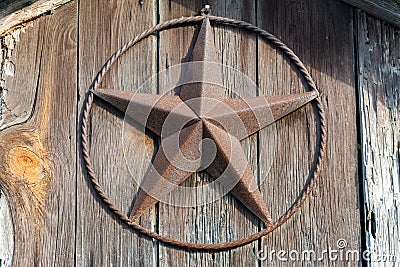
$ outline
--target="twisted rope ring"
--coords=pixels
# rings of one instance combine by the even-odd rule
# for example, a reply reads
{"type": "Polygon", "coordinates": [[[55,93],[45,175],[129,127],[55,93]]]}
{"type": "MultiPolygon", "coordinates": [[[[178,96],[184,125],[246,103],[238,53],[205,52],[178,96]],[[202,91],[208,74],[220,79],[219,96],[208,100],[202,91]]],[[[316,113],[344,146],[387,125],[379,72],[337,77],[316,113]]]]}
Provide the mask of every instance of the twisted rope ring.
{"type": "Polygon", "coordinates": [[[290,48],[272,34],[256,26],[246,22],[227,18],[208,15],[185,17],[171,20],[158,24],[133,38],[116,52],[111,57],[103,66],[94,80],[86,97],[83,107],[81,121],[81,149],[86,170],[94,188],[98,195],[106,206],[122,221],[140,233],[164,243],[183,248],[189,248],[201,250],[218,250],[237,247],[247,244],[258,239],[263,236],[267,235],[287,221],[300,207],[304,202],[310,193],[321,171],[322,163],[325,156],[327,137],[327,130],[323,107],[320,97],[314,99],[312,103],[315,105],[319,118],[319,123],[320,133],[318,154],[311,176],[305,185],[297,198],[290,208],[271,226],[247,237],[232,241],[213,244],[186,242],[158,234],[143,227],[136,222],[129,219],[111,200],[104,191],[97,178],[92,165],[89,151],[88,132],[89,116],[93,101],[93,94],[92,90],[96,90],[110,68],[118,59],[123,53],[136,44],[158,31],[162,31],[174,27],[182,27],[201,22],[207,16],[209,20],[215,23],[233,26],[247,30],[261,36],[266,40],[281,50],[291,61],[297,68],[307,84],[309,89],[318,93],[316,86],[305,66],[290,48]]]}

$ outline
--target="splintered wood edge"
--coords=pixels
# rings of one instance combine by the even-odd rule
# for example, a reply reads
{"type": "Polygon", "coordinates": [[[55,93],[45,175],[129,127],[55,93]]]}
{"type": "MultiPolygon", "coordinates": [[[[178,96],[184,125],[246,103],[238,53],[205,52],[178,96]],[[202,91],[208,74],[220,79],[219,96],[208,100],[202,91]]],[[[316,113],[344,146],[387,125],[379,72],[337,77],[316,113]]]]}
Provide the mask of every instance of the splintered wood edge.
{"type": "Polygon", "coordinates": [[[400,38],[395,33],[399,30],[389,25],[386,25],[362,12],[358,12],[357,22],[359,45],[359,59],[358,70],[360,83],[358,85],[359,99],[360,121],[362,164],[363,172],[360,174],[363,182],[363,192],[365,229],[366,249],[373,252],[377,255],[386,255],[389,261],[395,260],[400,249],[398,221],[399,197],[398,189],[400,184],[398,179],[400,172],[400,146],[399,137],[400,97],[398,93],[398,85],[400,65],[399,61],[400,51],[397,47],[400,42],[400,38]]]}
{"type": "Polygon", "coordinates": [[[0,19],[0,37],[6,35],[12,31],[18,28],[23,27],[28,23],[33,20],[45,14],[51,14],[54,10],[63,5],[71,1],[72,0],[40,0],[35,2],[29,6],[13,13],[0,19]]]}

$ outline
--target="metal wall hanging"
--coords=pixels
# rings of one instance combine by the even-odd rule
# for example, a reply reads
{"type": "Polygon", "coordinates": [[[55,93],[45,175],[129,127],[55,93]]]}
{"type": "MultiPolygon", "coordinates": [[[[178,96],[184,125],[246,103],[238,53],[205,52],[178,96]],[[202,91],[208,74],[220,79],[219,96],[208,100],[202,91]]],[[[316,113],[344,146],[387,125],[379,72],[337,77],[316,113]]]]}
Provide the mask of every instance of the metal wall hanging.
{"type": "MultiPolygon", "coordinates": [[[[287,46],[274,36],[266,31],[246,22],[209,15],[209,6],[205,6],[200,16],[178,18],[157,25],[143,32],[127,43],[108,60],[96,77],[83,105],[81,136],[81,148],[85,166],[94,188],[106,206],[124,222],[141,233],[158,240],[175,246],[198,249],[222,249],[240,246],[255,240],[271,232],[290,218],[304,202],[311,190],[320,172],[326,144],[326,128],[323,108],[315,84],[305,67],[299,59],[287,46]],[[199,82],[183,85],[178,95],[154,95],[104,89],[100,88],[100,83],[110,68],[123,53],[133,46],[154,33],[173,28],[196,24],[200,24],[200,30],[191,55],[191,61],[209,62],[215,61],[216,55],[210,23],[223,24],[245,29],[256,34],[277,47],[288,57],[302,75],[310,91],[298,94],[275,96],[264,96],[249,98],[225,98],[223,88],[209,83],[199,82]],[[229,187],[229,191],[265,224],[266,228],[244,238],[224,243],[206,244],[187,242],[158,234],[143,227],[137,222],[140,216],[173,190],[200,168],[229,187]],[[292,206],[276,221],[271,220],[265,201],[255,183],[252,171],[239,141],[282,118],[310,102],[314,104],[318,113],[320,133],[316,163],[308,181],[292,206]],[[162,141],[154,159],[150,171],[146,174],[135,202],[131,214],[127,215],[116,206],[105,193],[97,178],[92,165],[89,151],[88,134],[89,114],[95,97],[99,97],[123,112],[127,113],[134,120],[160,137],[162,141]],[[205,137],[215,142],[215,158],[205,166],[202,165],[202,153],[206,148],[202,147],[203,151],[199,151],[199,144],[205,137]],[[182,155],[192,160],[177,168],[176,164],[182,155]],[[133,103],[141,107],[138,113],[130,112],[128,106],[133,103]],[[179,149],[171,154],[167,147],[174,147],[176,139],[179,149]],[[173,121],[174,125],[166,125],[168,121],[173,121]],[[213,104],[214,100],[222,104],[213,104]],[[244,127],[237,127],[238,123],[244,127]],[[148,116],[143,116],[144,111],[148,116]]],[[[207,65],[203,64],[189,75],[201,76],[207,73],[207,65]]]]}

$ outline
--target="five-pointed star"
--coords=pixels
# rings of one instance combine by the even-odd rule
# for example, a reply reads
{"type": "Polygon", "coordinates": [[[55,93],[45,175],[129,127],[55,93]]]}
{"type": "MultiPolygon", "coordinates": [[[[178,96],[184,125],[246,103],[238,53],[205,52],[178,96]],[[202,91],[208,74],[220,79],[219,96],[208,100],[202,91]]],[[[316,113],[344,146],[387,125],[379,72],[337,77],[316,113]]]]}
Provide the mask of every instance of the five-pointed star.
{"type": "MultiPolygon", "coordinates": [[[[199,169],[203,167],[213,178],[218,179],[222,174],[225,178],[221,181],[227,185],[233,183],[230,192],[268,226],[273,224],[265,203],[254,179],[253,173],[240,143],[243,139],[303,106],[318,96],[317,92],[277,96],[264,96],[249,98],[224,98],[225,91],[222,87],[212,84],[200,82],[183,85],[178,96],[145,94],[105,89],[95,90],[94,94],[120,110],[140,124],[161,137],[161,144],[154,158],[153,163],[143,180],[130,216],[131,220],[136,220],[147,210],[154,206],[158,201],[168,195],[179,185],[199,169]],[[211,138],[215,143],[216,157],[204,167],[204,149],[201,145],[204,138],[211,138]],[[174,125],[165,125],[166,120],[174,125]],[[131,104],[135,108],[128,108],[131,104]]],[[[206,16],[202,23],[191,57],[191,62],[215,62],[217,58],[209,20],[206,16]]],[[[195,70],[195,75],[200,78],[205,75],[209,75],[206,63],[195,70]]]]}

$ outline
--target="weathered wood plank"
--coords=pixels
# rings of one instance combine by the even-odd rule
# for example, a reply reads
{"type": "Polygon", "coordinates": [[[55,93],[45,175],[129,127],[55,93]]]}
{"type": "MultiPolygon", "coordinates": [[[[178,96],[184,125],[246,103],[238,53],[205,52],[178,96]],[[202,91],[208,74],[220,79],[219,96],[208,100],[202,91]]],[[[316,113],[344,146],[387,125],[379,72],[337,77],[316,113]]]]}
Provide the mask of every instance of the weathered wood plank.
{"type": "MultiPolygon", "coordinates": [[[[10,61],[14,62],[14,75],[6,78],[4,84],[10,96],[14,95],[13,101],[34,96],[27,103],[33,103],[33,112],[25,123],[7,129],[1,132],[1,158],[5,159],[0,168],[1,183],[10,201],[13,217],[15,240],[14,262],[15,266],[40,265],[58,265],[62,262],[73,264],[75,248],[75,177],[76,161],[76,61],[77,45],[76,41],[77,11],[73,4],[58,10],[53,17],[44,17],[33,23],[33,28],[24,35],[15,47],[15,54],[10,56],[10,61]],[[54,51],[58,51],[61,56],[54,56],[54,51]],[[58,102],[58,97],[64,100],[58,102]]],[[[17,104],[11,111],[26,116],[17,104]]],[[[26,109],[29,105],[20,106],[30,114],[30,110],[26,109]]]]}
{"type": "MultiPolygon", "coordinates": [[[[302,258],[302,251],[313,250],[319,258],[325,249],[337,249],[336,241],[344,237],[349,245],[345,248],[358,250],[360,246],[359,214],[357,185],[356,114],[356,103],[354,65],[352,9],[338,1],[286,1],[258,1],[258,25],[270,31],[292,48],[310,71],[321,93],[327,119],[329,138],[327,148],[327,159],[324,163],[323,172],[310,197],[297,213],[285,224],[270,235],[262,239],[262,266],[269,266],[272,260],[274,266],[287,266],[293,264],[297,266],[302,258]],[[280,260],[273,251],[285,250],[287,261],[280,260]],[[293,250],[301,255],[296,259],[296,254],[288,255],[293,250]]],[[[261,175],[266,175],[265,198],[270,200],[274,219],[278,218],[293,202],[305,183],[313,161],[316,143],[315,125],[317,117],[309,106],[279,121],[276,125],[276,141],[279,145],[271,152],[271,145],[266,142],[268,134],[260,133],[260,155],[261,175]],[[266,162],[273,160],[270,172],[264,169],[266,162]]],[[[259,74],[259,85],[263,94],[291,93],[300,92],[305,90],[295,73],[290,68],[286,58],[260,41],[258,54],[259,70],[265,70],[259,74]]],[[[303,263],[321,266],[345,264],[336,262],[330,262],[326,254],[322,261],[314,262],[313,258],[303,263]]]]}
{"type": "Polygon", "coordinates": [[[55,9],[72,0],[36,0],[32,1],[20,0],[18,1],[13,1],[13,4],[10,4],[11,1],[2,1],[2,3],[8,4],[13,7],[10,9],[5,9],[2,16],[0,10],[0,37],[12,31],[16,28],[26,26],[24,25],[28,23],[34,19],[48,12],[52,13],[55,9]],[[30,4],[29,6],[21,7],[21,3],[30,4]],[[16,9],[15,6],[19,6],[21,8],[16,9]],[[11,10],[14,13],[10,13],[11,10]]]}
{"type": "MultiPolygon", "coordinates": [[[[216,47],[221,52],[222,64],[234,69],[239,72],[224,71],[223,83],[227,91],[227,97],[250,97],[257,96],[258,92],[256,84],[257,78],[257,44],[255,35],[249,34],[245,31],[230,27],[215,26],[215,31],[216,47]]],[[[260,221],[253,213],[232,195],[229,193],[214,204],[214,218],[209,221],[206,227],[210,227],[215,234],[226,235],[218,241],[229,241],[246,237],[254,233],[258,232],[260,221]],[[219,221],[221,217],[225,217],[226,225],[220,225],[219,221]]],[[[227,17],[245,21],[256,24],[256,1],[238,1],[212,1],[208,2],[212,5],[212,13],[218,16],[227,17]]],[[[221,266],[230,266],[236,264],[244,266],[254,266],[258,264],[258,260],[253,252],[259,249],[257,240],[245,246],[227,251],[215,255],[220,257],[221,266]]],[[[241,142],[249,163],[251,166],[256,180],[258,176],[258,135],[254,135],[241,142]]]]}
{"type": "MultiPolygon", "coordinates": [[[[196,242],[209,242],[210,234],[208,226],[209,220],[203,215],[207,212],[213,214],[217,211],[211,208],[205,209],[202,207],[181,207],[160,203],[158,205],[159,222],[158,229],[159,233],[168,236],[185,241],[196,242]]],[[[193,41],[193,36],[196,32],[196,27],[191,26],[182,28],[173,29],[159,33],[159,71],[163,71],[168,68],[186,61],[190,54],[189,50],[193,41]]],[[[163,244],[159,244],[159,262],[160,266],[181,266],[209,264],[212,260],[211,256],[207,254],[201,254],[171,247],[163,244]]],[[[202,1],[159,1],[159,14],[161,22],[183,16],[190,16],[197,13],[202,7],[202,1]]],[[[189,179],[182,183],[182,186],[191,187],[204,185],[208,180],[207,175],[194,174],[189,179]]],[[[175,91],[166,91],[173,88],[168,84],[164,84],[161,79],[159,93],[175,94],[175,91]]],[[[172,192],[171,196],[177,199],[190,199],[196,196],[172,192]]]]}
{"type": "MultiPolygon", "coordinates": [[[[40,67],[40,57],[41,45],[27,40],[38,40],[38,23],[34,23],[32,30],[24,34],[27,39],[25,38],[16,44],[16,40],[20,40],[18,35],[12,35],[4,37],[9,39],[3,49],[2,68],[2,108],[1,112],[3,129],[0,133],[1,155],[1,159],[6,159],[11,156],[9,151],[15,146],[24,147],[24,140],[13,140],[9,147],[9,138],[19,132],[20,128],[15,129],[3,130],[6,128],[27,120],[27,114],[34,114],[34,102],[37,91],[37,78],[40,67]],[[14,62],[8,71],[4,71],[4,64],[7,62],[14,62]],[[15,78],[21,76],[25,77],[22,87],[17,86],[21,79],[15,78]],[[29,72],[25,74],[23,66],[28,66],[29,72]],[[14,100],[21,98],[20,105],[14,100]]],[[[28,185],[29,183],[21,177],[21,170],[15,175],[11,173],[9,163],[3,160],[0,169],[0,180],[4,195],[3,199],[8,199],[10,203],[10,208],[12,212],[12,221],[14,228],[21,229],[14,233],[15,247],[13,256],[15,257],[14,264],[26,264],[28,259],[32,261],[34,257],[34,226],[33,217],[36,212],[34,206],[28,203],[33,192],[19,187],[21,185],[28,185]],[[32,217],[26,215],[32,213],[32,217]]],[[[14,168],[12,170],[25,169],[23,168],[14,168]]]]}
{"type": "Polygon", "coordinates": [[[40,116],[44,116],[43,121],[47,120],[42,126],[44,131],[43,136],[44,144],[47,149],[47,155],[50,159],[53,176],[47,197],[44,211],[45,221],[43,229],[38,237],[37,243],[38,249],[35,256],[39,266],[49,266],[72,265],[75,259],[76,217],[76,182],[77,148],[76,132],[77,110],[76,102],[77,96],[77,66],[78,36],[77,32],[78,20],[77,3],[73,2],[56,10],[53,16],[44,17],[40,19],[39,36],[43,42],[39,86],[45,92],[47,96],[39,95],[37,105],[47,107],[39,111],[40,116]],[[54,55],[55,50],[59,56],[54,55]]]}
{"type": "Polygon", "coordinates": [[[399,28],[400,28],[400,0],[343,0],[343,1],[356,7],[383,20],[392,24],[399,28]]]}
{"type": "MultiPolygon", "coordinates": [[[[105,106],[100,102],[96,101],[92,110],[91,133],[91,152],[95,170],[107,193],[119,208],[128,214],[130,208],[137,189],[136,179],[143,176],[148,167],[141,162],[142,158],[146,156],[146,152],[151,156],[153,148],[152,140],[144,136],[134,128],[124,124],[122,115],[109,107],[105,106]],[[147,142],[147,147],[143,147],[143,142],[147,142]]],[[[80,1],[79,12],[79,98],[79,110],[91,83],[102,66],[114,52],[136,35],[155,24],[155,13],[156,7],[154,1],[105,1],[80,1]]],[[[85,170],[78,166],[78,212],[77,259],[76,264],[80,266],[99,266],[114,265],[129,266],[133,265],[148,266],[157,266],[157,247],[152,241],[121,225],[120,221],[109,213],[104,206],[96,197],[85,174],[85,170]]],[[[154,74],[156,65],[156,37],[151,37],[124,54],[107,75],[102,85],[105,87],[129,91],[135,91],[147,79],[154,74]]],[[[153,229],[156,221],[154,210],[143,218],[143,226],[153,229]]],[[[146,92],[153,92],[156,88],[147,88],[146,92]]]]}
{"type": "MultiPolygon", "coordinates": [[[[258,231],[258,220],[238,201],[229,194],[216,202],[191,208],[175,207],[163,204],[159,204],[159,229],[160,233],[182,240],[200,243],[210,243],[232,241],[258,231]]],[[[235,263],[245,266],[252,266],[257,265],[257,260],[253,252],[258,249],[258,242],[237,249],[213,253],[179,250],[160,244],[160,266],[167,266],[215,266],[229,266],[235,263]]],[[[256,46],[255,37],[246,34],[230,27],[220,27],[214,27],[215,44],[221,59],[221,63],[233,67],[247,75],[250,80],[256,81],[256,46]]],[[[190,54],[190,50],[196,31],[196,27],[185,27],[160,33],[160,70],[185,62],[190,54]]],[[[212,14],[245,20],[255,23],[255,2],[231,1],[212,1],[207,3],[211,5],[212,14]]],[[[160,2],[160,20],[164,21],[178,17],[194,15],[199,12],[204,5],[205,1],[173,1],[169,3],[160,2]]],[[[235,91],[227,92],[227,96],[238,94],[243,97],[257,95],[256,87],[252,88],[242,87],[240,77],[232,77],[232,72],[229,77],[224,77],[224,86],[235,91]]],[[[257,172],[257,136],[253,136],[250,140],[243,141],[243,146],[256,174],[257,172]]],[[[183,186],[203,186],[214,180],[204,173],[193,175],[183,186]]],[[[188,199],[194,196],[188,195],[176,195],[172,196],[188,199]]],[[[161,85],[161,93],[165,92],[161,85]]]]}
{"type": "MultiPolygon", "coordinates": [[[[400,30],[378,20],[362,12],[358,12],[358,27],[359,95],[362,155],[362,163],[363,171],[365,212],[367,248],[378,257],[387,256],[386,266],[394,266],[393,260],[399,261],[400,241],[400,232],[398,227],[400,220],[399,206],[400,146],[400,30]]],[[[377,258],[371,258],[370,266],[382,266],[381,262],[373,261],[377,258]]]]}
{"type": "MultiPolygon", "coordinates": [[[[32,116],[35,98],[38,73],[39,70],[35,63],[36,57],[27,57],[27,54],[38,49],[38,42],[26,42],[18,43],[20,39],[20,35],[26,30],[19,29],[1,38],[1,64],[0,73],[1,77],[0,84],[0,95],[1,99],[0,106],[0,130],[5,129],[17,124],[25,122],[32,116]],[[19,79],[15,77],[27,77],[24,79],[19,79]],[[16,67],[20,63],[26,65],[16,67]],[[18,91],[14,88],[24,88],[18,91]]],[[[29,33],[24,35],[33,40],[37,40],[38,28],[34,23],[35,27],[30,28],[29,33]]]]}

